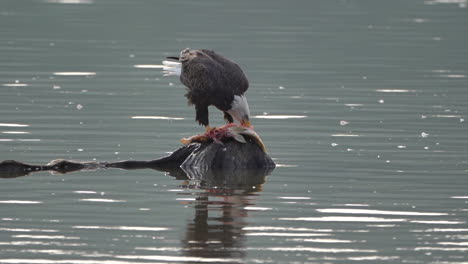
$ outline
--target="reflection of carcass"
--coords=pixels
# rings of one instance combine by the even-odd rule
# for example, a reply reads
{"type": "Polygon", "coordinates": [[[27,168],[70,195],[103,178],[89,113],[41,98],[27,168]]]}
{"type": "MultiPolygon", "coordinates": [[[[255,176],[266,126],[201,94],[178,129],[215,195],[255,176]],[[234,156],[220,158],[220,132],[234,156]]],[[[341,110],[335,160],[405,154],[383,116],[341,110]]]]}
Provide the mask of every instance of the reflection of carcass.
{"type": "Polygon", "coordinates": [[[195,218],[187,224],[185,236],[182,242],[184,249],[183,253],[188,257],[207,258],[222,258],[224,263],[230,263],[230,259],[234,263],[239,263],[245,256],[245,237],[243,229],[248,223],[248,214],[245,208],[252,203],[251,193],[224,189],[217,192],[210,188],[207,192],[201,193],[192,204],[195,210],[195,218]]]}
{"type": "Polygon", "coordinates": [[[245,257],[246,239],[243,228],[249,224],[247,206],[253,206],[258,193],[262,191],[266,177],[274,168],[252,169],[248,170],[244,169],[211,169],[202,173],[198,170],[188,167],[186,173],[194,181],[188,181],[180,187],[192,189],[204,189],[202,193],[196,192],[196,201],[184,201],[182,202],[193,206],[195,217],[187,223],[185,235],[182,241],[184,255],[188,257],[214,259],[223,259],[223,263],[243,263],[245,257]]]}
{"type": "Polygon", "coordinates": [[[193,191],[198,197],[193,201],[182,201],[194,205],[194,218],[187,223],[185,234],[181,242],[184,249],[181,254],[185,254],[190,259],[200,259],[204,258],[208,260],[223,259],[222,263],[242,263],[245,256],[245,234],[243,229],[248,223],[248,211],[246,207],[251,205],[255,202],[256,192],[261,191],[266,176],[271,173],[275,165],[269,156],[250,138],[246,136],[246,143],[240,143],[234,140],[228,140],[222,144],[212,143],[193,143],[182,147],[166,157],[149,161],[126,161],[110,163],[106,162],[84,162],[61,160],[57,160],[47,165],[30,165],[14,161],[8,161],[0,162],[0,178],[10,178],[24,176],[34,172],[47,170],[60,173],[75,172],[81,170],[94,170],[112,168],[117,168],[129,170],[138,169],[152,169],[160,171],[164,171],[180,180],[185,180],[183,187],[197,190],[193,191]],[[233,152],[236,158],[232,159],[233,152]],[[226,147],[227,151],[223,151],[226,147]]]}

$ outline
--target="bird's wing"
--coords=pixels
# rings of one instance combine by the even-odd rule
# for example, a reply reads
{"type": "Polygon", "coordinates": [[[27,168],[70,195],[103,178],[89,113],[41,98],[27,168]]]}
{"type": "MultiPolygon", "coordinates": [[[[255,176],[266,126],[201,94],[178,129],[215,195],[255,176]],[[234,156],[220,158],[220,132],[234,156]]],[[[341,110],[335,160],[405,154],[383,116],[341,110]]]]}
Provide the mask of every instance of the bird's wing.
{"type": "Polygon", "coordinates": [[[228,81],[228,82],[231,86],[233,90],[235,95],[241,95],[245,93],[248,90],[249,84],[247,77],[245,75],[242,70],[236,63],[232,62],[232,63],[229,68],[230,68],[230,76],[232,76],[228,81]]]}
{"type": "Polygon", "coordinates": [[[200,50],[207,55],[218,64],[218,68],[221,72],[221,77],[223,80],[223,86],[232,90],[235,95],[241,95],[245,93],[249,87],[249,83],[247,78],[238,64],[231,60],[223,56],[218,54],[211,50],[200,50]]]}
{"type": "Polygon", "coordinates": [[[195,58],[189,64],[183,65],[183,73],[180,77],[181,82],[190,90],[187,96],[191,102],[205,102],[209,104],[207,94],[212,93],[216,90],[217,85],[216,82],[216,78],[213,78],[214,75],[218,74],[219,70],[216,69],[209,64],[205,63],[203,58],[195,58]]]}

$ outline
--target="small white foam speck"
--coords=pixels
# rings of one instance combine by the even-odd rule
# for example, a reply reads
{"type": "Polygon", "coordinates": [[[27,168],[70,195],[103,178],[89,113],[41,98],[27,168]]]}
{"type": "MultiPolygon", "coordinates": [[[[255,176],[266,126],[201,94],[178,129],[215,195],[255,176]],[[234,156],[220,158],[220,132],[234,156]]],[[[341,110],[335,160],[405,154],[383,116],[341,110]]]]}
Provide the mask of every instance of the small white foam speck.
{"type": "Polygon", "coordinates": [[[345,126],[346,125],[350,123],[347,121],[341,120],[340,123],[341,126],[345,126]]]}

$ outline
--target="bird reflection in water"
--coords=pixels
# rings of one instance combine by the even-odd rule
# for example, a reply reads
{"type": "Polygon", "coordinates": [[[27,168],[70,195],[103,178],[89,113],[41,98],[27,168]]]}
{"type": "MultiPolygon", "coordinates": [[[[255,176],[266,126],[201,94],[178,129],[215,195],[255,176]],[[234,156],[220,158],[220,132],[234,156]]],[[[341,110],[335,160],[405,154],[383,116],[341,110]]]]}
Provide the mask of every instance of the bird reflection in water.
{"type": "Polygon", "coordinates": [[[213,179],[227,178],[231,178],[232,175],[220,175],[220,172],[213,178],[211,182],[203,181],[199,181],[195,184],[190,184],[190,182],[185,182],[184,188],[201,188],[205,191],[196,194],[197,196],[194,201],[185,201],[183,202],[192,205],[195,210],[195,214],[192,220],[188,221],[186,228],[185,236],[182,240],[182,244],[185,250],[183,251],[186,256],[201,258],[212,258],[223,259],[228,262],[237,263],[245,257],[245,244],[246,238],[244,234],[243,228],[248,225],[248,206],[252,206],[255,202],[255,198],[262,189],[262,185],[265,178],[265,172],[251,172],[238,175],[240,179],[248,179],[247,182],[236,181],[231,183],[231,185],[218,185],[213,179]]]}

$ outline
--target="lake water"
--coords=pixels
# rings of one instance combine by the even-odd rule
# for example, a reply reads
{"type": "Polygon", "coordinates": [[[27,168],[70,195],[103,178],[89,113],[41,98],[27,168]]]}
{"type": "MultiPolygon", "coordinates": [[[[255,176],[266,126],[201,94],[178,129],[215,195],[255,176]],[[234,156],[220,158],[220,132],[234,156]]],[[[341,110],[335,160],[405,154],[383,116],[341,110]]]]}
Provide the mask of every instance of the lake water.
{"type": "MultiPolygon", "coordinates": [[[[176,77],[162,77],[161,69],[151,66],[187,47],[212,49],[237,61],[248,75],[251,85],[247,94],[254,125],[278,166],[272,173],[254,184],[231,187],[177,178],[152,170],[127,171],[114,169],[78,172],[63,175],[41,172],[18,178],[0,179],[0,263],[79,263],[83,264],[178,263],[468,263],[468,60],[468,0],[416,0],[376,1],[372,0],[266,1],[197,1],[3,0],[0,4],[0,160],[14,160],[34,164],[43,164],[58,158],[89,161],[149,160],[166,155],[180,146],[179,139],[203,131],[194,121],[194,109],[187,106],[184,88],[176,77]]],[[[223,121],[220,112],[211,108],[210,123],[221,125],[223,121]]]]}

